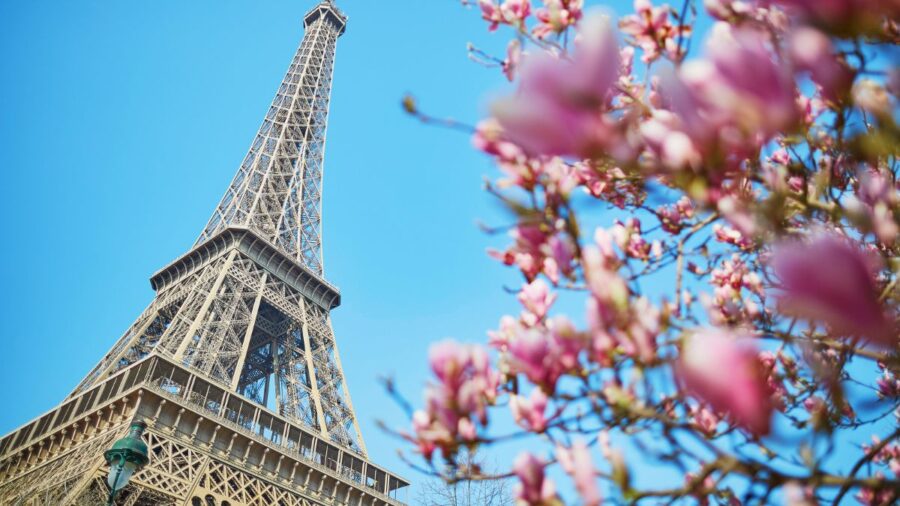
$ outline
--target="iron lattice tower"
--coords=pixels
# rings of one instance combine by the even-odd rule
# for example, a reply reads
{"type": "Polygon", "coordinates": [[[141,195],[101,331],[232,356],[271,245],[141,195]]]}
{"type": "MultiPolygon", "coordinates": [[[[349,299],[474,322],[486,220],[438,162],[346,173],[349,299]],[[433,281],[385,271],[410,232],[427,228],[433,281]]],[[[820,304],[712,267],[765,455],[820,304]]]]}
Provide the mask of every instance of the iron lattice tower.
{"type": "Polygon", "coordinates": [[[304,17],[305,35],[242,164],[193,248],[150,278],[157,297],[61,405],[0,440],[0,504],[97,504],[105,492],[103,450],[124,433],[133,418],[147,420],[151,462],[120,495],[120,503],[130,505],[238,505],[399,504],[396,493],[409,483],[370,463],[346,385],[329,315],[340,303],[340,292],[324,279],[321,232],[321,194],[327,119],[337,39],[344,33],[347,17],[329,0],[323,0],[304,17]]]}

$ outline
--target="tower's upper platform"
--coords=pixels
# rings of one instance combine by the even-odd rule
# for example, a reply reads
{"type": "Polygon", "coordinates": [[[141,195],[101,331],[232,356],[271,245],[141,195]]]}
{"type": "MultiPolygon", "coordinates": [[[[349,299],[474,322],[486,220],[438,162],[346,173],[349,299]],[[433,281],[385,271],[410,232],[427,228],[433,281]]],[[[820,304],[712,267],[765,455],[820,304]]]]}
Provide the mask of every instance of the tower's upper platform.
{"type": "Polygon", "coordinates": [[[321,16],[325,16],[331,18],[336,25],[340,27],[339,35],[344,33],[348,17],[336,6],[332,0],[323,0],[322,2],[307,13],[304,19],[304,26],[308,26],[321,16]]]}

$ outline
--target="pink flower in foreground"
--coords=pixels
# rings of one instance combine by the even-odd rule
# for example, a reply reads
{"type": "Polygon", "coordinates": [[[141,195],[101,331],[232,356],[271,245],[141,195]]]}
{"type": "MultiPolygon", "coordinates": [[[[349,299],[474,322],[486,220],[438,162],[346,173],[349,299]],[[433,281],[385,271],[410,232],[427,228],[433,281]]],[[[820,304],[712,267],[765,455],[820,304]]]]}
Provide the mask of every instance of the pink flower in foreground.
{"type": "Polygon", "coordinates": [[[718,425],[720,421],[719,417],[711,410],[706,406],[691,406],[690,411],[693,421],[695,427],[708,437],[712,437],[716,434],[718,425]]]}
{"type": "Polygon", "coordinates": [[[522,373],[534,384],[542,388],[548,393],[554,391],[558,380],[561,376],[574,370],[579,367],[579,356],[585,345],[584,339],[571,322],[561,315],[547,321],[547,330],[536,327],[528,328],[520,326],[513,328],[517,331],[503,342],[496,340],[500,346],[500,350],[508,352],[509,368],[513,374],[522,373]]]}
{"type": "Polygon", "coordinates": [[[703,0],[704,6],[711,15],[716,18],[725,20],[735,16],[741,16],[749,14],[752,10],[751,3],[755,0],[703,0]]]}
{"type": "Polygon", "coordinates": [[[453,454],[461,443],[477,440],[477,431],[473,418],[483,425],[487,424],[487,406],[495,401],[500,379],[499,373],[492,369],[486,352],[483,348],[471,345],[463,345],[449,340],[433,345],[429,352],[429,359],[433,373],[438,381],[426,389],[426,407],[413,415],[413,428],[416,435],[408,437],[419,446],[419,451],[429,459],[439,447],[445,456],[453,454]]]}
{"type": "Polygon", "coordinates": [[[585,18],[580,31],[581,37],[571,60],[558,58],[545,53],[527,59],[522,68],[519,92],[513,96],[496,102],[492,110],[494,116],[503,128],[504,136],[532,155],[572,155],[584,157],[603,149],[621,149],[614,122],[602,114],[611,87],[618,76],[619,58],[618,47],[608,19],[599,13],[585,18]]]}
{"type": "Polygon", "coordinates": [[[524,284],[518,295],[518,299],[527,311],[527,318],[522,318],[527,322],[533,324],[543,319],[556,299],[557,295],[550,292],[548,285],[542,279],[538,279],[528,284],[524,284]]]}
{"type": "Polygon", "coordinates": [[[553,506],[562,505],[552,480],[545,477],[545,463],[530,453],[523,452],[514,460],[513,470],[519,480],[514,489],[514,494],[517,504],[532,506],[553,506]]]}
{"type": "Polygon", "coordinates": [[[531,7],[530,0],[505,0],[502,5],[501,9],[505,19],[511,24],[518,27],[523,27],[526,19],[528,18],[531,13],[531,7]]]}
{"type": "Polygon", "coordinates": [[[792,31],[790,38],[790,48],[792,59],[799,70],[810,72],[811,79],[822,88],[825,97],[831,100],[837,100],[849,91],[853,76],[848,66],[838,59],[833,46],[827,36],[816,29],[805,27],[800,27],[792,31]]]}
{"type": "Polygon", "coordinates": [[[783,245],[774,252],[773,259],[773,268],[779,279],[782,292],[780,302],[785,311],[806,318],[827,323],[833,333],[840,337],[863,337],[886,347],[896,347],[898,340],[897,327],[886,313],[879,300],[879,291],[875,280],[874,257],[868,256],[847,240],[824,234],[807,244],[797,242],[783,245]]]}
{"type": "Polygon", "coordinates": [[[746,157],[754,155],[764,143],[778,132],[789,129],[800,120],[793,75],[787,65],[777,61],[768,47],[770,42],[766,33],[749,27],[734,27],[722,21],[713,26],[708,43],[709,59],[687,61],[678,72],[663,76],[659,92],[669,111],[657,110],[653,118],[641,126],[641,133],[651,149],[668,169],[697,168],[701,162],[710,163],[707,157],[718,156],[730,161],[724,168],[732,168],[746,157]]]}
{"type": "Polygon", "coordinates": [[[576,440],[570,448],[557,447],[556,456],[562,468],[572,477],[581,500],[584,506],[599,506],[603,501],[597,483],[597,479],[588,448],[582,440],[576,440]]]}
{"type": "Polygon", "coordinates": [[[504,21],[502,12],[499,5],[495,4],[493,0],[478,0],[478,3],[481,9],[483,19],[489,22],[489,31],[495,31],[502,22],[504,21]]]}
{"type": "Polygon", "coordinates": [[[538,433],[543,432],[547,427],[547,420],[545,414],[548,402],[548,398],[540,388],[535,388],[527,399],[522,396],[516,395],[512,395],[510,399],[510,408],[516,423],[528,431],[538,433]]]}
{"type": "Polygon", "coordinates": [[[713,409],[726,413],[740,426],[759,436],[768,435],[774,406],[770,397],[771,393],[756,349],[748,342],[720,329],[705,329],[687,338],[677,369],[679,379],[687,390],[696,397],[710,404],[713,409]]]}

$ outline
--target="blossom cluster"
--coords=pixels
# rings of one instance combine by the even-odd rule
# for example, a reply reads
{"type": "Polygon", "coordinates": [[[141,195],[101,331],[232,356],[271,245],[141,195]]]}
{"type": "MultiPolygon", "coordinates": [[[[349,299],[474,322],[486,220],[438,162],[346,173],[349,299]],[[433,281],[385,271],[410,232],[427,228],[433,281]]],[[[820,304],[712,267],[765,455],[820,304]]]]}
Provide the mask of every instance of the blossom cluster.
{"type": "Polygon", "coordinates": [[[485,349],[444,343],[436,347],[431,360],[438,381],[426,391],[426,409],[416,413],[410,438],[436,471],[435,450],[450,464],[459,446],[487,446],[493,443],[488,413],[506,408],[520,430],[547,448],[523,452],[512,465],[518,505],[562,505],[561,491],[546,472],[557,465],[571,480],[582,504],[600,504],[604,497],[629,502],[693,498],[700,503],[765,503],[774,489],[793,505],[839,502],[849,493],[866,505],[888,505],[900,499],[900,233],[900,126],[900,71],[891,60],[900,42],[900,3],[890,0],[708,0],[667,5],[656,0],[634,0],[633,11],[617,20],[576,0],[477,0],[478,10],[492,32],[506,26],[514,34],[505,56],[495,59],[516,91],[493,102],[489,116],[474,128],[473,145],[493,160],[501,175],[487,189],[516,212],[508,243],[487,253],[525,279],[517,294],[522,313],[504,316],[485,349]],[[688,474],[684,482],[645,491],[634,486],[624,448],[688,474]],[[841,441],[875,434],[872,445],[857,443],[853,471],[807,439],[841,441]],[[581,299],[572,318],[558,310],[563,291],[581,299]],[[710,26],[701,45],[695,26],[710,26]]]}

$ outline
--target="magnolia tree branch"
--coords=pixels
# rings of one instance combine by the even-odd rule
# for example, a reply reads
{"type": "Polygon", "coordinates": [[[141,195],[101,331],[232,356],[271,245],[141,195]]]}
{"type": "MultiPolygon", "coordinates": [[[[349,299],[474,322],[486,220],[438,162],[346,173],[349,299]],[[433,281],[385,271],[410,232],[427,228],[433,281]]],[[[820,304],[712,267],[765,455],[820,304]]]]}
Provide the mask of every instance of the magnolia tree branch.
{"type": "Polygon", "coordinates": [[[899,70],[882,68],[900,40],[900,6],[874,0],[835,0],[827,10],[806,0],[728,1],[681,2],[675,7],[647,0],[634,1],[634,11],[617,19],[586,9],[582,0],[478,0],[477,11],[491,31],[506,29],[511,37],[505,57],[492,56],[470,45],[470,57],[514,84],[517,91],[493,102],[490,115],[474,127],[423,113],[409,96],[403,108],[419,121],[471,134],[474,146],[495,162],[500,175],[485,182],[485,191],[509,211],[514,224],[482,228],[491,235],[509,234],[508,244],[488,255],[522,275],[522,287],[505,289],[517,299],[483,346],[438,342],[428,356],[433,375],[419,410],[388,388],[411,418],[411,428],[394,431],[413,447],[416,468],[454,483],[516,477],[515,500],[519,505],[556,506],[566,501],[546,469],[559,467],[584,505],[693,498],[700,502],[765,503],[781,495],[792,506],[808,506],[833,495],[838,503],[851,491],[863,505],[889,505],[898,499],[900,394],[900,189],[897,172],[899,70]],[[459,455],[501,444],[522,447],[514,462],[495,473],[468,472],[459,455]],[[653,488],[637,487],[649,461],[686,478],[660,481],[653,488]],[[499,432],[494,423],[501,411],[511,416],[519,429],[499,432]],[[560,312],[560,293],[577,302],[574,317],[560,312]],[[848,460],[856,464],[845,474],[839,464],[848,460]],[[713,28],[696,34],[693,24],[713,28]]]}

